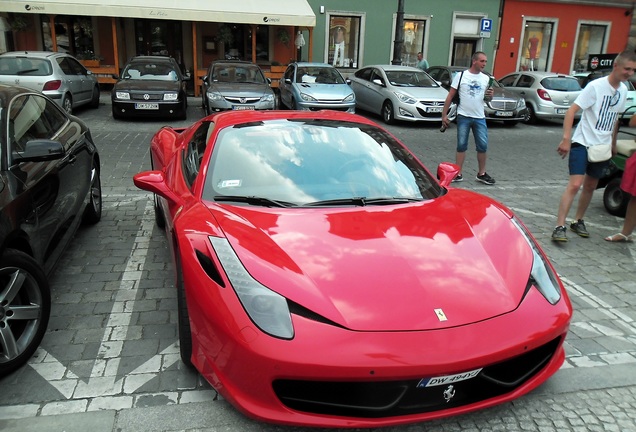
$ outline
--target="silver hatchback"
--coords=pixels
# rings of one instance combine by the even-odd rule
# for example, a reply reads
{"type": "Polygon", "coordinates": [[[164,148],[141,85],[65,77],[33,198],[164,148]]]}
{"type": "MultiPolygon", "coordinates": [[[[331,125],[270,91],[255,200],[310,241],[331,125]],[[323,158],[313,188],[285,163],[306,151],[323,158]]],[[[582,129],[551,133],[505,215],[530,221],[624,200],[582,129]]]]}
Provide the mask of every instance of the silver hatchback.
{"type": "MultiPolygon", "coordinates": [[[[537,72],[523,71],[509,74],[498,80],[504,88],[524,98],[529,112],[525,120],[529,123],[535,123],[537,119],[557,121],[562,121],[567,111],[578,96],[582,89],[576,77],[552,72],[537,72]]],[[[579,111],[577,118],[581,116],[579,111]]]]}
{"type": "Polygon", "coordinates": [[[214,112],[229,110],[272,110],[276,108],[276,99],[269,79],[265,77],[259,66],[251,62],[235,60],[219,60],[211,63],[206,74],[202,80],[202,106],[208,115],[214,112]]]}
{"type": "Polygon", "coordinates": [[[0,54],[0,84],[17,85],[29,88],[41,92],[53,100],[69,114],[77,107],[88,104],[92,108],[99,107],[100,91],[97,78],[76,59],[67,53],[36,51],[21,51],[0,54]]]}

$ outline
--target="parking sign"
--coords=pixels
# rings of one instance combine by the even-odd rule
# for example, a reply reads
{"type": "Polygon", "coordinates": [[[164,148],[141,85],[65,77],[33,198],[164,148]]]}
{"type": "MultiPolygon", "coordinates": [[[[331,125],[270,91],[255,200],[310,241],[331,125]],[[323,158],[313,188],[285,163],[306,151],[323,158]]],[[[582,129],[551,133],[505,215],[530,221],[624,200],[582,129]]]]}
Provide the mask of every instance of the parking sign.
{"type": "Polygon", "coordinates": [[[492,30],[492,19],[481,18],[481,32],[491,32],[492,30]]]}

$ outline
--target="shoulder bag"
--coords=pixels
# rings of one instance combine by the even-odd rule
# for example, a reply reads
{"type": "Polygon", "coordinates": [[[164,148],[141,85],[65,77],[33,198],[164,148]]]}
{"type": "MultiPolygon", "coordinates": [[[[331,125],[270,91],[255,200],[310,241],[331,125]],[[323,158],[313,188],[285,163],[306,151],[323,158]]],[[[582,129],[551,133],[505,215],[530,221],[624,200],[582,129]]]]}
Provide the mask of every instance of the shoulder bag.
{"type": "Polygon", "coordinates": [[[461,81],[463,77],[463,72],[464,74],[463,70],[460,75],[460,80],[459,78],[458,86],[456,90],[456,92],[452,100],[452,103],[455,103],[458,107],[460,102],[459,90],[460,92],[461,81]]]}
{"type": "Polygon", "coordinates": [[[587,147],[587,156],[589,162],[601,162],[609,160],[612,157],[611,144],[600,144],[596,145],[587,147]]]}

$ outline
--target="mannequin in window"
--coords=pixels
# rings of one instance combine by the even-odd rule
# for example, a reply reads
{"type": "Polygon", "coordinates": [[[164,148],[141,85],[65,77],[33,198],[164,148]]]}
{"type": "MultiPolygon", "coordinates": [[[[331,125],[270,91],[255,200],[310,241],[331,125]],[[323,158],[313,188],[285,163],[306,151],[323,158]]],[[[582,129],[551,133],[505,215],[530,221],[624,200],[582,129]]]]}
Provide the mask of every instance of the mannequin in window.
{"type": "Polygon", "coordinates": [[[333,62],[333,66],[337,66],[341,67],[343,66],[345,43],[345,34],[343,26],[338,26],[334,32],[334,44],[335,46],[333,62]]]}
{"type": "Polygon", "coordinates": [[[539,38],[535,35],[533,35],[529,38],[528,42],[529,60],[530,66],[530,70],[533,71],[535,70],[534,60],[537,58],[539,42],[540,42],[539,38]]]}

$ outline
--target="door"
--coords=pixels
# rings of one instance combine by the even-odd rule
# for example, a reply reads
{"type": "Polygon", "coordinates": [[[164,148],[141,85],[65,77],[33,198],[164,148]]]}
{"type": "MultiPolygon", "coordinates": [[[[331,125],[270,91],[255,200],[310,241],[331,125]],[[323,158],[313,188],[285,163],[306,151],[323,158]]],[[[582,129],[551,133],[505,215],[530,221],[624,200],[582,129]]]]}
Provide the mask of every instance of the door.
{"type": "Polygon", "coordinates": [[[169,56],[175,58],[181,67],[182,63],[182,52],[183,54],[182,42],[181,21],[136,19],[135,22],[135,29],[136,51],[137,55],[154,55],[169,56]]]}
{"type": "Polygon", "coordinates": [[[44,97],[33,95],[19,95],[9,105],[9,169],[19,181],[20,187],[19,192],[29,197],[32,204],[32,219],[37,222],[37,231],[32,240],[39,244],[37,259],[42,262],[47,273],[57,260],[81,221],[90,185],[90,171],[91,157],[85,144],[85,136],[79,124],[68,119],[58,106],[44,97]],[[56,160],[41,162],[28,162],[14,161],[12,155],[18,153],[24,149],[27,142],[34,139],[52,139],[60,142],[65,150],[65,157],[56,160]]]}
{"type": "Polygon", "coordinates": [[[453,50],[451,62],[451,66],[460,66],[470,68],[472,63],[471,60],[472,56],[477,50],[477,41],[473,39],[464,39],[456,38],[453,42],[453,50]]]}

